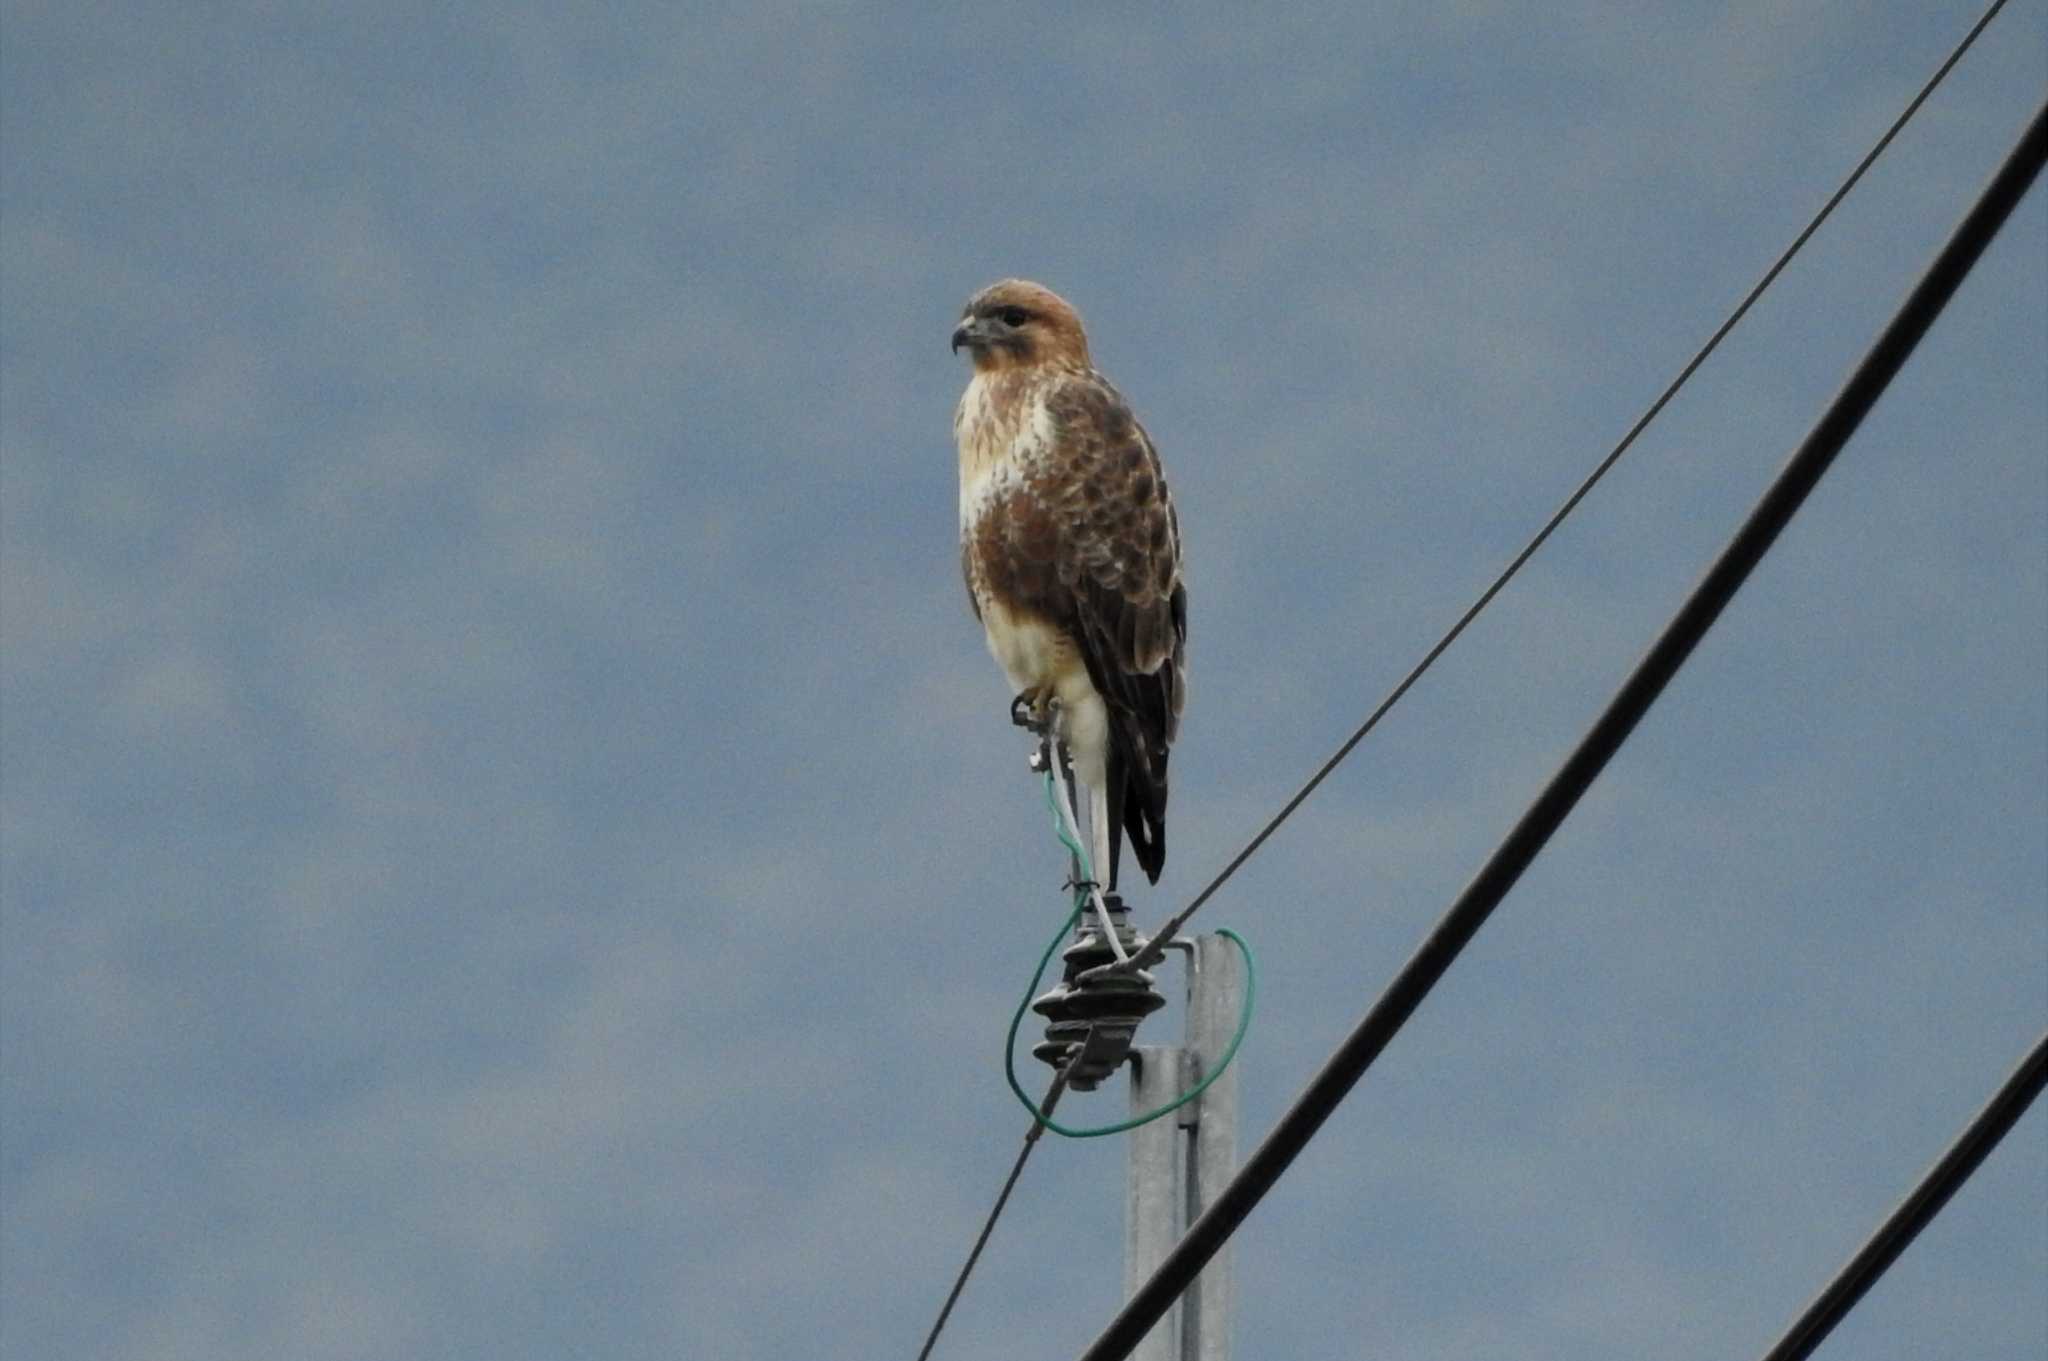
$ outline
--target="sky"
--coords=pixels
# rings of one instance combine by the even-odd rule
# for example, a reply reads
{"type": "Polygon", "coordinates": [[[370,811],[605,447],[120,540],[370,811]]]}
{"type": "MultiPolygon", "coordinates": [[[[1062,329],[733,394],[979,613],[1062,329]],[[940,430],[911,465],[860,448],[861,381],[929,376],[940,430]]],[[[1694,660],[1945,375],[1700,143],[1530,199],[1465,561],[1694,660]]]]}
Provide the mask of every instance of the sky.
{"type": "MultiPolygon", "coordinates": [[[[1387,692],[1640,414],[1930,75],[1979,10],[1944,0],[1756,0],[1677,5],[921,6],[5,4],[0,49],[0,1352],[23,1361],[912,1357],[1027,1127],[1001,1076],[1003,1028],[1062,912],[1063,862],[958,576],[951,327],[970,292],[1013,274],[1062,291],[1162,452],[1186,542],[1190,678],[1161,883],[1128,894],[1142,925],[1181,907],[1387,692]]],[[[2048,193],[2038,185],[1748,587],[1471,947],[1232,1243],[1243,1358],[1718,1358],[1763,1354],[2040,1037],[2048,1003],[2048,193]]],[[[1248,938],[1262,987],[1241,1067],[1242,1145],[1253,1146],[1412,952],[1649,645],[2010,148],[2048,86],[2048,12],[2014,0],[1799,259],[1539,557],[1194,924],[1248,938]]],[[[2034,1110],[1824,1347],[1823,1358],[2032,1360],[2048,1345],[2048,1112],[2034,1110]]],[[[1118,1138],[1041,1144],[936,1354],[951,1361],[1077,1354],[1118,1304],[1124,1150],[1118,1138]]],[[[1113,1084],[1061,1107],[1077,1123],[1122,1115],[1113,1084]]],[[[1178,1009],[1148,1020],[1141,1043],[1174,1043],[1178,1009]]]]}

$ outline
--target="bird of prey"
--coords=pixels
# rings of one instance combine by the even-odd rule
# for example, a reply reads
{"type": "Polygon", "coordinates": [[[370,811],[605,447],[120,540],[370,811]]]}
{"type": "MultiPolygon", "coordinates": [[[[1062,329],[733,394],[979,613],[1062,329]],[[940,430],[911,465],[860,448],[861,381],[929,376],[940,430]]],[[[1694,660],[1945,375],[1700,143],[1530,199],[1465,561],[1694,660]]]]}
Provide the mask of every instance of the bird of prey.
{"type": "Polygon", "coordinates": [[[962,565],[972,608],[984,628],[989,647],[1017,694],[1012,714],[1054,724],[1088,798],[1093,870],[1113,893],[1124,835],[1148,880],[1156,883],[1164,862],[1168,761],[1184,702],[1186,614],[1178,523],[1154,445],[1116,388],[1093,367],[1080,316],[1065,300],[1039,284],[1013,279],[994,283],[971,297],[951,337],[953,351],[969,350],[974,370],[953,418],[959,461],[962,565]]]}

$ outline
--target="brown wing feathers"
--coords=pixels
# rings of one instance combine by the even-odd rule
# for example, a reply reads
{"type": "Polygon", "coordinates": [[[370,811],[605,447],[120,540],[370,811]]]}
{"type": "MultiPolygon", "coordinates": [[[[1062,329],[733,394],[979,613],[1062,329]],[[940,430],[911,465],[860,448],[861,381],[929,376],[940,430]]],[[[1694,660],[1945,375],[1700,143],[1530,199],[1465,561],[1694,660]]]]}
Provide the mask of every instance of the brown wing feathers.
{"type": "Polygon", "coordinates": [[[1057,481],[1070,490],[1055,570],[1070,592],[1075,616],[1069,625],[1093,684],[1109,706],[1111,731],[1108,766],[1112,867],[1124,833],[1148,879],[1156,881],[1163,865],[1168,756],[1183,702],[1185,596],[1178,577],[1178,528],[1164,490],[1156,451],[1113,387],[1093,372],[1065,379],[1047,403],[1067,465],[1057,481]]]}

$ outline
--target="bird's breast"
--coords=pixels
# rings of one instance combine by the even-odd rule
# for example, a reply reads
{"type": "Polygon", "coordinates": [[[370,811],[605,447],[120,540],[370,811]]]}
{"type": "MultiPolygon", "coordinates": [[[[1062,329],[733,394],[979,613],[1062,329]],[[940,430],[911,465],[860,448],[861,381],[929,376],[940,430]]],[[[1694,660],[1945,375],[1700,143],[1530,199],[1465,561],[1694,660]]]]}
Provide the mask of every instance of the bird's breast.
{"type": "Polygon", "coordinates": [[[1044,459],[1052,445],[1054,435],[1049,414],[1040,395],[1019,382],[1014,375],[988,375],[977,373],[968,385],[956,410],[954,424],[959,461],[960,519],[963,536],[977,520],[1044,459]]]}

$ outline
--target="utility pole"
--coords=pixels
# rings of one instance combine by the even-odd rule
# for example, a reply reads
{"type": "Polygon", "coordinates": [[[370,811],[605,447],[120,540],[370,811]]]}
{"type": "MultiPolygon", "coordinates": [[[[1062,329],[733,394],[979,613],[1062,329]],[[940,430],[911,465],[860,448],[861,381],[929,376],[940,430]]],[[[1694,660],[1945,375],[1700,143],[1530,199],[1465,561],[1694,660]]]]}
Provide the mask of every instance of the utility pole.
{"type": "MultiPolygon", "coordinates": [[[[1132,1045],[1142,1019],[1165,1003],[1145,971],[1110,972],[1104,967],[1131,955],[1143,944],[1119,895],[1093,890],[1074,812],[1074,780],[1067,750],[1050,721],[1037,721],[1014,704],[1012,718],[1039,738],[1029,767],[1048,780],[1062,834],[1071,833],[1070,887],[1092,895],[1093,910],[1078,908],[1061,981],[1030,1004],[1048,1022],[1044,1040],[1032,1048],[1075,1091],[1090,1091],[1130,1061],[1132,1115],[1139,1118],[1172,1105],[1214,1073],[1216,1079],[1183,1106],[1131,1129],[1127,1163],[1125,1296],[1128,1300],[1151,1276],[1236,1173],[1237,1072],[1223,1064],[1242,1019],[1249,980],[1241,943],[1221,932],[1166,944],[1187,956],[1187,999],[1183,1043],[1175,1048],[1132,1045]]],[[[1227,1249],[1218,1253],[1130,1355],[1133,1361],[1229,1361],[1231,1284],[1227,1249]]]]}
{"type": "MultiPolygon", "coordinates": [[[[1236,1171],[1237,1067],[1235,1063],[1195,1099],[1172,1114],[1130,1131],[1126,1208],[1125,1297],[1142,1285],[1236,1171]]],[[[1227,937],[1212,933],[1180,947],[1188,952],[1188,996],[1184,1043],[1180,1046],[1132,1047],[1131,1109],[1136,1116],[1173,1102],[1215,1070],[1231,1040],[1242,1012],[1246,979],[1242,955],[1227,937]]],[[[1232,1283],[1227,1245],[1212,1258],[1174,1308],[1168,1311],[1131,1354],[1132,1361],[1229,1361],[1232,1283]]]]}

